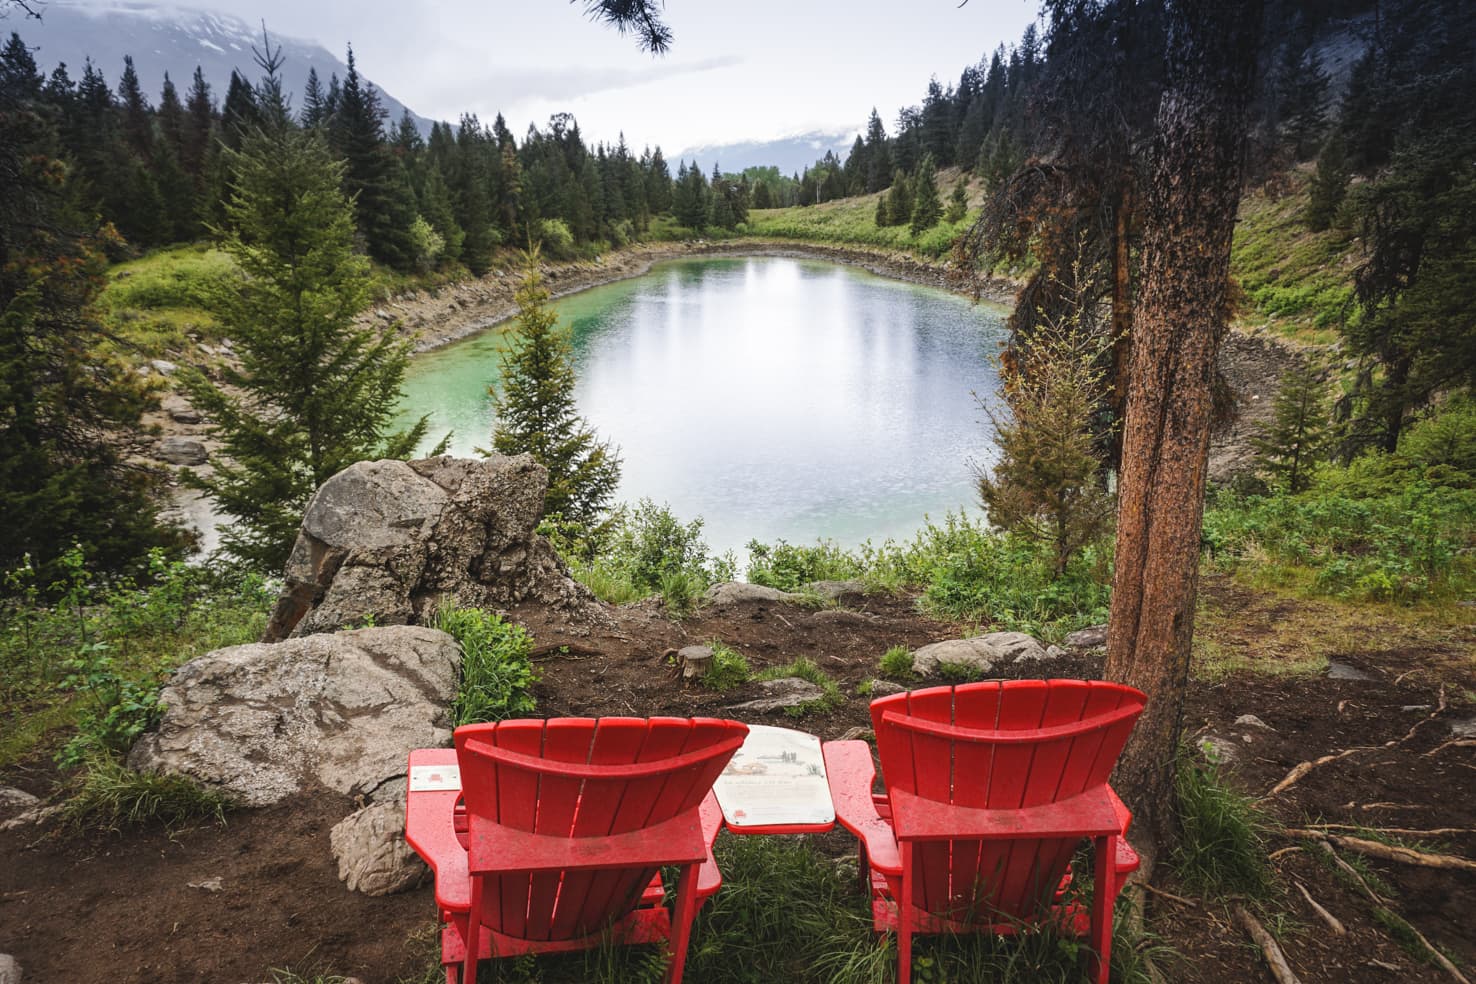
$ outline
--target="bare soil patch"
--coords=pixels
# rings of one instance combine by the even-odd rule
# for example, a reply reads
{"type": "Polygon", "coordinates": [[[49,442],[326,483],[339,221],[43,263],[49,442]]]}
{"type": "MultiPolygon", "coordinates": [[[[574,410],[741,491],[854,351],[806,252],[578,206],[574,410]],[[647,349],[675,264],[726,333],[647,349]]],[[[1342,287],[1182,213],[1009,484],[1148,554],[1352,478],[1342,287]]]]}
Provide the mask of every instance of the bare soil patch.
{"type": "MultiPolygon", "coordinates": [[[[227,826],[80,835],[24,829],[0,834],[0,951],[17,955],[31,981],[120,982],[261,981],[270,967],[319,968],[377,984],[422,974],[431,959],[427,939],[436,912],[429,885],[398,896],[372,899],[348,893],[336,878],[327,832],[355,804],[327,793],[297,798],[274,808],[232,812],[227,826]],[[219,891],[194,886],[219,877],[219,891]]],[[[1318,822],[1421,829],[1476,828],[1476,748],[1448,746],[1452,723],[1476,717],[1476,632],[1470,624],[1422,628],[1387,619],[1307,644],[1338,649],[1338,658],[1367,672],[1374,680],[1334,680],[1307,671],[1271,676],[1265,666],[1296,643],[1279,627],[1328,622],[1344,609],[1245,589],[1221,577],[1208,577],[1202,634],[1218,647],[1247,653],[1246,667],[1191,684],[1185,734],[1221,736],[1242,750],[1228,770],[1232,783],[1257,796],[1266,793],[1298,763],[1354,747],[1369,749],[1318,768],[1265,806],[1278,823],[1299,827],[1318,822]],[[1271,730],[1234,725],[1243,714],[1256,714],[1271,730]]],[[[780,712],[750,720],[802,727],[830,740],[869,723],[858,685],[877,676],[880,656],[891,645],[918,645],[963,634],[969,629],[920,616],[910,598],[849,596],[841,610],[755,602],[705,611],[677,624],[651,602],[625,607],[614,631],[582,637],[532,611],[517,613],[538,646],[540,711],[550,715],[734,714],[727,707],[757,695],[752,684],[719,694],[680,679],[665,654],[684,645],[720,640],[744,654],[756,672],[808,656],[837,681],[846,700],[833,711],[793,721],[780,712]]],[[[1277,930],[1294,970],[1308,984],[1450,981],[1445,973],[1405,951],[1375,919],[1368,899],[1343,884],[1307,850],[1292,850],[1273,861],[1282,895],[1262,908],[1263,921],[1277,930]],[[1294,889],[1295,879],[1349,927],[1343,938],[1330,934],[1294,889]]],[[[1228,903],[1147,896],[1148,926],[1183,956],[1165,969],[1170,980],[1206,984],[1270,981],[1257,953],[1230,920],[1228,903]]],[[[1476,875],[1369,860],[1395,910],[1466,969],[1476,967],[1476,875]]],[[[0,780],[47,794],[58,777],[37,760],[0,780]]],[[[1100,672],[1100,655],[1080,652],[1051,665],[1054,675],[1091,677],[1100,672]]],[[[1476,859],[1476,835],[1461,833],[1419,842],[1455,855],[1476,859]]],[[[836,856],[854,850],[848,834],[834,833],[814,842],[836,856]]],[[[1160,888],[1188,896],[1165,869],[1160,888]]],[[[1272,850],[1299,844],[1274,836],[1272,850]]]]}

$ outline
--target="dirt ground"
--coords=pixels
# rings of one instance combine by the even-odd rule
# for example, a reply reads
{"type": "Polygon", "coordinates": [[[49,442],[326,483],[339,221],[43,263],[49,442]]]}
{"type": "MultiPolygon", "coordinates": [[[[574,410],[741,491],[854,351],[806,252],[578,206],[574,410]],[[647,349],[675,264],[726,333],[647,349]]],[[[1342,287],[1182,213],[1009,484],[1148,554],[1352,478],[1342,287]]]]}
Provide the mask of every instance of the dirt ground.
{"type": "MultiPolygon", "coordinates": [[[[272,808],[232,812],[227,826],[77,836],[30,827],[0,834],[0,950],[17,956],[29,982],[253,982],[268,979],[270,967],[331,971],[378,984],[424,972],[435,910],[429,885],[387,899],[352,895],[338,882],[328,847],[328,829],[354,806],[336,793],[301,797],[272,808]]],[[[1299,763],[1355,747],[1367,748],[1320,767],[1264,804],[1276,822],[1299,827],[1314,822],[1460,831],[1420,842],[1468,859],[1476,854],[1476,748],[1451,744],[1454,724],[1476,718],[1476,628],[1372,616],[1360,620],[1344,608],[1249,590],[1217,576],[1205,581],[1200,663],[1187,703],[1186,733],[1231,741],[1240,748],[1230,774],[1245,791],[1263,795],[1299,763]],[[1327,658],[1362,672],[1367,680],[1329,679],[1322,670],[1327,658]],[[1258,716],[1269,729],[1233,723],[1245,713],[1258,716]],[[1317,633],[1336,621],[1345,630],[1317,633]]],[[[566,638],[534,612],[520,613],[538,648],[540,712],[553,715],[733,714],[725,708],[758,695],[754,684],[719,694],[680,681],[663,658],[669,649],[718,638],[744,654],[756,671],[808,655],[838,681],[847,699],[841,707],[798,724],[828,739],[867,725],[866,700],[855,693],[889,645],[913,646],[962,634],[967,628],[920,617],[909,598],[849,596],[843,608],[817,611],[785,604],[745,604],[672,623],[650,603],[625,608],[616,631],[602,637],[566,638]]],[[[1410,956],[1374,918],[1371,904],[1340,881],[1289,838],[1271,840],[1280,895],[1265,908],[1267,922],[1284,913],[1281,935],[1292,967],[1306,984],[1451,981],[1444,971],[1410,956]],[[1347,925],[1347,935],[1334,937],[1308,908],[1294,881],[1347,925]]],[[[1146,903],[1150,928],[1182,957],[1163,968],[1170,980],[1199,984],[1271,981],[1256,952],[1229,920],[1226,904],[1193,899],[1166,871],[1146,903]]],[[[1465,968],[1476,967],[1476,874],[1370,860],[1369,866],[1387,886],[1390,907],[1465,968]]],[[[0,782],[50,795],[58,777],[40,758],[0,777],[0,782]]],[[[1053,665],[1055,675],[1092,677],[1100,671],[1100,654],[1079,653],[1053,665]]],[[[850,853],[849,836],[838,832],[818,840],[822,850],[850,853]]],[[[752,721],[794,725],[779,712],[752,721]]]]}

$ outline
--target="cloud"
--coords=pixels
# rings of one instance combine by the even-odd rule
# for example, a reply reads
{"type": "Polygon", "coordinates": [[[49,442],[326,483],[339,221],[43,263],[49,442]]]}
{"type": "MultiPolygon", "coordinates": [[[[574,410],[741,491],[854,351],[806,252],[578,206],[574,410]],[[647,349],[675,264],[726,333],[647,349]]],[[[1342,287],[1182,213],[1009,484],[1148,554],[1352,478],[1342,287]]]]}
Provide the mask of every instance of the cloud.
{"type": "Polygon", "coordinates": [[[739,66],[745,61],[740,56],[721,56],[683,64],[660,64],[639,68],[597,67],[577,68],[504,67],[469,78],[459,78],[432,94],[436,102],[463,100],[468,90],[487,92],[502,101],[523,103],[540,100],[559,102],[679,77],[739,66]]]}

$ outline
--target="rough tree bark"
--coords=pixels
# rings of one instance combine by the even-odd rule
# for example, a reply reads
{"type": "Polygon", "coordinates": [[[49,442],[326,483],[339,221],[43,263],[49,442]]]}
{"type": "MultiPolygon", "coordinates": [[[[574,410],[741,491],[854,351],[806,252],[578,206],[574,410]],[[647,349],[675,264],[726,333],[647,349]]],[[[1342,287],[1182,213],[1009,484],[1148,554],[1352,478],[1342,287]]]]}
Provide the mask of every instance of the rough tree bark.
{"type": "Polygon", "coordinates": [[[1113,782],[1136,813],[1135,827],[1148,864],[1177,837],[1173,766],[1180,735],[1190,656],[1212,408],[1211,387],[1219,342],[1227,324],[1230,245],[1240,191],[1247,114],[1263,0],[1169,0],[1166,86],[1159,105],[1143,214],[1144,233],[1120,477],[1115,577],[1111,608],[1106,676],[1144,690],[1150,698],[1119,765],[1113,782]]]}

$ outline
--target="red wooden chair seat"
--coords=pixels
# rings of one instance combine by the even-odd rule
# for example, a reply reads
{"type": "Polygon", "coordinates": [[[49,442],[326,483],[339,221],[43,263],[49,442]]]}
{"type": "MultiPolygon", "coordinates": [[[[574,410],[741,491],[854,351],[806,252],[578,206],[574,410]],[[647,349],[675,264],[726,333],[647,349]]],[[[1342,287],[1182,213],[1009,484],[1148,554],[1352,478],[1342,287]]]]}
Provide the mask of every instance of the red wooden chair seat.
{"type": "Polygon", "coordinates": [[[671,950],[670,981],[680,982],[691,922],[701,901],[717,890],[721,880],[710,852],[722,819],[710,786],[748,732],[745,724],[709,719],[601,719],[510,720],[456,729],[454,750],[416,750],[410,765],[458,764],[462,790],[412,791],[407,798],[406,840],[434,868],[437,903],[443,918],[442,958],[449,984],[474,983],[477,960],[535,952],[554,952],[591,947],[608,937],[624,943],[667,942],[671,950]],[[664,907],[660,868],[670,864],[680,869],[674,909],[664,907]]]}
{"type": "Polygon", "coordinates": [[[1127,874],[1138,867],[1138,859],[1124,838],[1132,816],[1106,782],[1146,698],[1130,687],[1096,681],[1054,680],[993,682],[933,688],[881,698],[870,705],[887,792],[873,795],[875,764],[865,742],[830,742],[823,749],[838,821],[860,840],[863,878],[873,898],[874,928],[898,933],[899,981],[910,979],[912,934],[985,931],[1005,934],[1048,923],[1090,939],[1093,980],[1105,984],[1109,970],[1112,906],[1127,874]],[[1095,855],[1093,902],[1089,913],[1069,895],[1071,857],[1082,840],[1091,840],[1095,855]]]}

